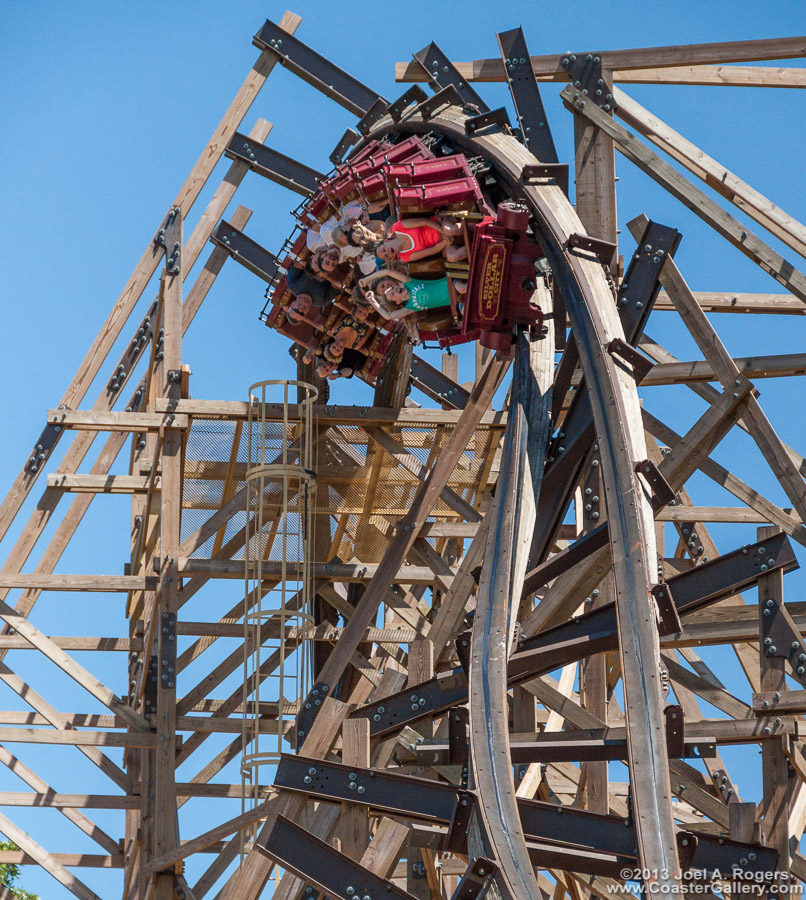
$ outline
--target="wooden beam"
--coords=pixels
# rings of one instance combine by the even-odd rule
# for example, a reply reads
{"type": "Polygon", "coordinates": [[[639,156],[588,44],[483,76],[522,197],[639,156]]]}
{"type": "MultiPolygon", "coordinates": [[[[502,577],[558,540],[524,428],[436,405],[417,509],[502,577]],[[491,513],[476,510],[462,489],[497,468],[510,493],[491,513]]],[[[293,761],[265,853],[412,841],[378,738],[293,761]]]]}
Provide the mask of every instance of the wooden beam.
{"type": "MultiPolygon", "coordinates": [[[[703,311],[713,313],[760,314],[793,315],[801,316],[806,315],[806,309],[801,301],[790,294],[694,291],[693,294],[703,311]]],[[[666,292],[661,290],[653,308],[657,311],[676,312],[676,308],[666,292]]]]}
{"type": "MultiPolygon", "coordinates": [[[[50,796],[54,794],[53,790],[50,785],[16,757],[6,747],[0,747],[0,762],[36,792],[36,796],[50,796]]],[[[79,829],[93,840],[106,851],[112,853],[118,853],[119,843],[84,815],[72,808],[63,808],[59,811],[79,829]]]]}
{"type": "MultiPolygon", "coordinates": [[[[767,523],[771,521],[768,517],[753,509],[746,507],[723,507],[667,506],[660,510],[655,517],[657,521],[688,522],[717,522],[743,524],[767,523]]],[[[782,511],[788,515],[792,515],[793,510],[787,509],[782,511]]]]}
{"type": "Polygon", "coordinates": [[[6,623],[38,649],[51,661],[97,699],[126,721],[135,731],[148,731],[150,726],[147,720],[119,698],[110,690],[64,651],[59,648],[27,620],[4,602],[0,600],[0,616],[6,623]]]}
{"type": "Polygon", "coordinates": [[[806,227],[723,166],[639,104],[623,91],[614,87],[614,97],[617,102],[616,114],[633,128],[703,181],[715,191],[728,200],[800,255],[806,255],[806,227]]]}
{"type": "MultiPolygon", "coordinates": [[[[52,853],[48,855],[53,862],[63,867],[116,868],[123,868],[123,857],[120,853],[112,855],[52,853]]],[[[0,864],[21,865],[42,865],[36,855],[21,851],[0,851],[0,864]]]]}
{"type": "Polygon", "coordinates": [[[62,574],[8,574],[0,571],[0,588],[13,589],[29,589],[78,592],[124,592],[149,590],[154,588],[157,579],[151,576],[80,575],[62,574]]]}
{"type": "Polygon", "coordinates": [[[696,187],[675,169],[593,103],[587,103],[578,91],[569,85],[561,94],[566,106],[574,113],[583,116],[612,137],[621,152],[647,174],[792,293],[806,304],[806,277],[789,262],[783,258],[709,197],[696,187]]]}
{"type": "Polygon", "coordinates": [[[30,857],[71,893],[83,900],[100,900],[100,898],[33,839],[4,815],[0,812],[0,831],[10,840],[18,846],[23,853],[30,857]]]}
{"type": "MultiPolygon", "coordinates": [[[[142,649],[142,642],[136,639],[113,637],[87,637],[65,636],[52,636],[48,638],[60,649],[71,650],[113,652],[126,652],[142,649]]],[[[28,650],[33,649],[31,644],[23,638],[17,635],[0,634],[0,650],[28,650]]]]}
{"type": "Polygon", "coordinates": [[[155,433],[163,429],[188,429],[189,419],[187,415],[176,415],[172,413],[124,412],[84,410],[47,410],[48,423],[58,425],[63,428],[79,430],[94,431],[146,432],[155,433]]]}
{"type": "Polygon", "coordinates": [[[135,732],[128,733],[97,731],[89,731],[12,727],[0,727],[0,742],[82,746],[139,747],[154,747],[157,739],[153,733],[135,732]]]}
{"type": "Polygon", "coordinates": [[[677,66],[628,70],[622,69],[613,72],[613,81],[621,83],[650,84],[676,84],[741,87],[806,88],[806,71],[802,68],[768,67],[729,65],[701,65],[677,66]]]}
{"type": "MultiPolygon", "coordinates": [[[[331,425],[388,426],[401,427],[412,426],[435,427],[439,425],[456,425],[465,410],[451,410],[415,408],[396,409],[366,406],[313,405],[310,412],[320,423],[331,425]]],[[[181,400],[176,407],[176,416],[213,416],[235,421],[247,419],[248,405],[241,401],[193,400],[181,400]]],[[[504,429],[506,425],[507,413],[503,410],[486,410],[479,418],[478,427],[504,429]]],[[[265,404],[266,422],[281,422],[285,416],[292,419],[297,416],[296,404],[291,404],[284,414],[283,404],[265,404]]],[[[157,400],[155,413],[160,414],[168,411],[168,405],[163,401],[157,400]]]]}
{"type": "MultiPolygon", "coordinates": [[[[148,489],[147,479],[141,476],[121,475],[99,475],[67,474],[59,472],[47,475],[47,487],[74,493],[97,493],[124,494],[145,493],[148,489]]],[[[155,489],[159,489],[159,477],[154,484],[155,489]]]]}
{"type": "MultiPolygon", "coordinates": [[[[637,69],[658,68],[795,58],[806,56],[806,37],[785,37],[770,39],[664,46],[608,51],[602,53],[603,65],[618,71],[637,69]]],[[[506,81],[507,75],[504,63],[500,58],[453,63],[462,78],[468,81],[506,81]]],[[[565,81],[568,77],[561,63],[562,52],[530,57],[533,70],[537,78],[562,76],[565,81]]],[[[397,81],[428,81],[427,73],[418,62],[396,63],[395,76],[397,81]]]]}
{"type": "MultiPolygon", "coordinates": [[[[577,116],[574,120],[575,164],[575,209],[588,234],[614,244],[618,242],[618,226],[616,200],[615,161],[614,141],[594,125],[577,116]]],[[[616,274],[618,267],[618,250],[607,263],[610,272],[616,274]]],[[[609,81],[609,73],[603,73],[605,79],[609,81]]]]}
{"type": "MultiPolygon", "coordinates": [[[[735,358],[734,363],[738,372],[745,378],[764,378],[793,376],[806,374],[806,354],[790,354],[735,358]]],[[[718,380],[712,364],[706,360],[656,364],[640,382],[641,387],[713,381],[718,380]]]]}
{"type": "MultiPolygon", "coordinates": [[[[179,571],[181,576],[202,575],[208,578],[244,579],[244,564],[242,560],[211,560],[192,557],[179,557],[179,571]]],[[[374,579],[380,568],[380,564],[348,563],[335,563],[316,563],[311,566],[311,575],[316,578],[328,578],[334,581],[362,583],[374,579]]],[[[389,579],[389,583],[417,584],[430,585],[437,579],[434,573],[428,566],[402,566],[389,579]]],[[[264,562],[261,569],[265,578],[274,579],[280,576],[281,562],[264,562]]]]}
{"type": "Polygon", "coordinates": [[[65,794],[50,792],[45,793],[0,791],[0,806],[53,808],[60,809],[68,808],[123,809],[133,809],[139,807],[139,799],[135,796],[127,796],[92,794],[65,794]]]}
{"type": "MultiPolygon", "coordinates": [[[[354,859],[360,859],[369,844],[370,831],[369,812],[365,804],[346,802],[342,804],[340,837],[342,842],[342,851],[354,859]]],[[[346,719],[342,724],[342,764],[369,769],[371,764],[370,755],[370,738],[369,719],[346,719]]]]}

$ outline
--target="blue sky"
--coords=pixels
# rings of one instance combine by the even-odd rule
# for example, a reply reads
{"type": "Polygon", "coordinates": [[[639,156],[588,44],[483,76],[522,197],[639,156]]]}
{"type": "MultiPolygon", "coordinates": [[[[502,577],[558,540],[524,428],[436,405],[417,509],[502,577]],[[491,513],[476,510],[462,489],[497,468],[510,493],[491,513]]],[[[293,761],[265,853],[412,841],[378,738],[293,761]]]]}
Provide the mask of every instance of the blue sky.
{"type": "MultiPolygon", "coordinates": [[[[7,427],[0,448],[0,489],[11,483],[44,424],[45,410],[56,404],[170,203],[257,56],[250,39],[267,17],[278,21],[285,7],[253,3],[52,3],[5,0],[0,38],[0,110],[6,138],[0,146],[0,189],[5,213],[0,224],[0,296],[5,334],[0,361],[0,412],[7,427]]],[[[647,2],[574,3],[565,14],[556,4],[410,1],[404,5],[301,1],[293,5],[304,21],[296,35],[390,99],[404,90],[394,83],[393,65],[434,40],[455,60],[497,56],[495,32],[522,25],[533,54],[786,36],[805,32],[806,10],[801,2],[647,2]]],[[[802,222],[806,217],[802,180],[805,115],[802,93],[792,90],[627,86],[628,93],[802,222]]],[[[258,323],[264,284],[228,261],[187,337],[184,354],[194,373],[191,391],[196,398],[242,399],[252,381],[295,374],[284,340],[258,323]]],[[[684,232],[677,262],[693,289],[778,292],[777,284],[619,156],[620,223],[641,212],[684,232]]],[[[327,155],[354,117],[278,67],[243,122],[247,132],[258,115],[276,123],[268,144],[321,170],[328,169],[327,155]]],[[[128,549],[128,513],[124,498],[99,498],[92,506],[79,541],[62,560],[61,571],[120,573],[128,549]]],[[[121,599],[49,595],[39,602],[33,620],[48,633],[122,634],[121,599]]],[[[799,318],[713,318],[734,356],[804,351],[804,323],[799,318]]],[[[255,211],[246,232],[272,250],[289,234],[296,198],[250,174],[235,199],[255,211]]],[[[800,381],[760,381],[761,402],[785,440],[802,449],[806,444],[800,381]]],[[[50,850],[94,852],[92,844],[56,815],[22,810],[11,814],[50,850]]],[[[746,440],[730,437],[716,455],[777,502],[787,503],[746,440]]],[[[646,405],[682,431],[703,408],[683,387],[646,393],[646,405]]],[[[82,788],[65,781],[60,758],[35,748],[21,748],[62,791],[105,792],[108,787],[78,760],[82,788]]],[[[560,85],[546,85],[543,94],[561,159],[572,158],[572,121],[558,99],[560,85]]],[[[696,348],[670,316],[657,314],[647,331],[683,358],[698,358],[696,348]]],[[[64,711],[89,711],[94,705],[48,668],[48,696],[64,711]]],[[[88,653],[85,665],[121,693],[120,660],[88,653]]],[[[68,895],[45,874],[29,869],[23,884],[54,900],[68,895]]],[[[368,388],[340,381],[333,389],[334,402],[371,402],[368,388]]],[[[723,550],[754,538],[754,528],[713,528],[723,550]]],[[[117,875],[78,871],[103,896],[116,896],[117,875]]],[[[226,169],[227,160],[215,172],[187,220],[188,234],[226,169]]],[[[700,503],[729,504],[734,502],[695,477],[700,503]]],[[[504,85],[477,86],[492,108],[508,101],[504,85]]],[[[7,658],[23,674],[42,677],[31,653],[7,658]]],[[[90,407],[108,375],[109,363],[83,403],[90,407]]],[[[113,834],[121,834],[118,814],[98,816],[113,834]]],[[[25,786],[0,772],[0,788],[21,791],[25,786]]],[[[796,264],[792,254],[754,225],[752,229],[796,264]]],[[[622,251],[628,259],[634,246],[622,223],[622,251]]],[[[220,590],[226,609],[233,603],[235,586],[220,590]]],[[[462,379],[472,376],[467,352],[460,359],[462,379]]],[[[0,691],[0,708],[15,708],[14,699],[0,691]]],[[[149,287],[137,316],[155,294],[149,287]]],[[[751,797],[758,785],[741,785],[751,797]]],[[[190,822],[187,837],[202,825],[190,822]]],[[[786,584],[803,584],[796,574],[786,584]]]]}

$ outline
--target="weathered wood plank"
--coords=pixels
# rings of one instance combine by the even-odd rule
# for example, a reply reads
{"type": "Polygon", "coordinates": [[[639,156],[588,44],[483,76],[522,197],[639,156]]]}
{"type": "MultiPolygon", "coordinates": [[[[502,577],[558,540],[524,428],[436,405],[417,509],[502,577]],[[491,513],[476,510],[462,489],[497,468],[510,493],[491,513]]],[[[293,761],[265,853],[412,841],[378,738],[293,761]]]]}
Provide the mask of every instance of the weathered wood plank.
{"type": "MultiPolygon", "coordinates": [[[[771,39],[662,46],[608,51],[602,54],[604,64],[614,70],[652,69],[670,67],[794,58],[806,56],[806,37],[784,37],[771,39]]],[[[469,81],[505,81],[507,76],[503,60],[497,59],[477,59],[471,62],[452,62],[462,77],[469,81]]],[[[535,75],[539,78],[561,76],[566,80],[568,76],[561,64],[562,52],[530,57],[535,75]]],[[[396,64],[395,75],[397,81],[427,81],[427,75],[416,61],[396,64]]]]}
{"type": "Polygon", "coordinates": [[[613,138],[620,152],[713,228],[727,240],[806,304],[806,277],[789,262],[778,254],[720,206],[626,129],[592,103],[586,103],[581,94],[569,85],[561,94],[566,105],[572,112],[583,116],[613,138]]]}

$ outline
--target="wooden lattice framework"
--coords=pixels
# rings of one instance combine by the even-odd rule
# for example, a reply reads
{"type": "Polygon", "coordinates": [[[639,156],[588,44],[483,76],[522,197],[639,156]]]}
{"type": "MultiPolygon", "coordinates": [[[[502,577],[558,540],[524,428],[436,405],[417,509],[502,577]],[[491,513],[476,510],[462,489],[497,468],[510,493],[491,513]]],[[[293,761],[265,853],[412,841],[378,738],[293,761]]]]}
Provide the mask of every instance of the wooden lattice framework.
{"type": "MultiPolygon", "coordinates": [[[[27,683],[4,661],[0,678],[31,707],[31,713],[2,713],[0,758],[33,792],[0,794],[0,805],[54,807],[100,846],[100,855],[52,853],[2,814],[0,829],[22,849],[0,860],[38,863],[79,898],[97,897],[72,870],[86,866],[121,868],[123,898],[259,898],[277,862],[274,897],[377,898],[382,890],[425,897],[611,895],[623,869],[650,871],[641,881],[675,883],[687,865],[806,875],[799,842],[806,825],[806,761],[799,733],[806,687],[801,605],[784,603],[783,574],[796,565],[792,543],[806,545],[806,462],[777,435],[760,407],[751,379],[802,374],[805,355],[732,359],[705,312],[803,314],[806,278],[651,149],[653,143],[801,256],[806,255],[806,229],[630,99],[614,82],[802,86],[804,70],[723,65],[806,56],[806,38],[607,52],[597,59],[555,56],[503,59],[444,65],[455,92],[424,114],[417,94],[392,118],[388,103],[348,78],[327,82],[317,60],[293,51],[298,17],[287,12],[279,24],[287,47],[268,41],[146,251],[0,508],[0,536],[8,532],[26,498],[46,472],[46,490],[3,565],[1,611],[1,653],[32,648],[107,707],[104,715],[57,712],[44,686],[27,683]],[[371,407],[318,408],[317,558],[311,566],[319,619],[309,640],[318,679],[296,724],[268,703],[264,727],[296,732],[303,767],[289,759],[264,804],[199,833],[178,833],[178,806],[240,797],[240,786],[216,778],[241,752],[241,689],[222,699],[215,690],[243,664],[242,645],[193,680],[182,673],[224,638],[243,639],[243,601],[205,621],[187,621],[182,607],[214,579],[243,579],[243,402],[190,400],[181,340],[231,251],[218,239],[194,285],[183,284],[251,166],[237,155],[192,234],[183,235],[184,218],[278,59],[361,117],[364,135],[436,131],[482,155],[539,222],[560,286],[544,333],[521,337],[511,357],[478,352],[475,384],[459,387],[450,356],[439,373],[403,354],[388,367],[371,407]],[[628,225],[639,246],[632,264],[656,267],[644,293],[649,306],[679,315],[705,359],[685,363],[640,333],[647,313],[620,309],[636,302],[620,264],[566,246],[569,235],[584,233],[616,244],[614,149],[651,176],[781,284],[787,294],[692,294],[674,261],[675,234],[640,215],[628,225]],[[93,497],[104,492],[132,497],[132,557],[126,574],[53,574],[93,497]],[[42,590],[125,592],[129,633],[123,638],[55,638],[33,623],[42,590]],[[575,121],[576,209],[569,204],[556,162],[536,156],[521,84],[570,80],[561,94],[575,121]],[[10,741],[78,748],[112,783],[105,794],[62,794],[5,747],[10,741]],[[733,427],[749,432],[793,506],[783,510],[709,456],[733,427]],[[639,406],[637,384],[686,384],[708,407],[683,437],[639,406]],[[469,134],[471,82],[509,79],[526,147],[500,120],[469,134]],[[85,394],[158,268],[161,285],[102,395],[86,409],[85,394]],[[719,745],[750,742],[760,746],[763,800],[743,803],[720,755],[719,745]],[[749,684],[725,687],[693,648],[723,644],[734,650],[749,684]],[[129,666],[115,690],[95,678],[74,652],[125,650],[129,666]],[[709,523],[758,523],[759,543],[720,554],[709,533],[709,523]],[[734,507],[696,506],[685,485],[699,470],[741,501],[734,507]],[[234,738],[187,781],[176,772],[214,734],[234,738]],[[82,810],[125,809],[123,833],[110,836],[82,810]],[[22,573],[57,510],[65,511],[32,571],[22,573]],[[414,384],[439,404],[420,409],[404,400],[414,371],[414,384]],[[57,471],[47,472],[49,454],[69,430],[72,441],[57,471]],[[514,359],[515,377],[504,409],[491,405],[514,359]],[[86,475],[78,471],[99,431],[106,441],[86,475]],[[203,873],[186,881],[181,863],[204,853],[203,873]],[[611,759],[629,760],[630,782],[611,780],[611,759]],[[130,475],[108,475],[117,454],[129,448],[130,475]],[[241,832],[259,823],[258,836],[240,865],[241,832]],[[665,550],[664,522],[677,527],[681,539],[671,556],[665,550]],[[657,718],[669,683],[676,701],[664,724],[657,718]],[[579,394],[589,396],[588,423],[577,420],[579,394]],[[130,399],[124,390],[139,363],[143,375],[130,399]],[[758,604],[746,603],[738,590],[758,587],[758,604]],[[562,522],[567,503],[574,502],[575,523],[562,522]],[[700,700],[722,712],[720,718],[701,713],[700,700]],[[431,781],[383,781],[382,773],[431,781]],[[107,748],[125,748],[121,766],[107,748]]],[[[449,85],[428,67],[432,48],[398,70],[398,80],[449,85]]],[[[227,226],[242,231],[251,212],[238,206],[227,226]]],[[[259,120],[248,136],[262,144],[268,125],[259,120]]],[[[288,174],[257,169],[291,187],[288,174]]]]}

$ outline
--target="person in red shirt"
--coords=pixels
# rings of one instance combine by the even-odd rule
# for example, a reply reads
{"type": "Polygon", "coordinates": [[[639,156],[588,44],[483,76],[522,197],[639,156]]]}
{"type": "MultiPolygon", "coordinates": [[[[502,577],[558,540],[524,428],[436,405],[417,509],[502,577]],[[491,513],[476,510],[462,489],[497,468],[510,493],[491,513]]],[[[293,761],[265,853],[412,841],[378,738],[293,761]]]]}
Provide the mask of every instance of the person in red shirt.
{"type": "Polygon", "coordinates": [[[377,257],[386,262],[400,261],[404,263],[415,262],[422,259],[443,254],[451,261],[461,259],[466,255],[464,245],[450,243],[455,233],[449,222],[442,223],[436,219],[418,218],[409,218],[394,223],[391,227],[391,236],[379,244],[376,250],[377,257]]]}

